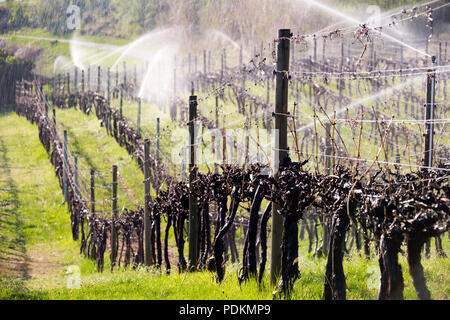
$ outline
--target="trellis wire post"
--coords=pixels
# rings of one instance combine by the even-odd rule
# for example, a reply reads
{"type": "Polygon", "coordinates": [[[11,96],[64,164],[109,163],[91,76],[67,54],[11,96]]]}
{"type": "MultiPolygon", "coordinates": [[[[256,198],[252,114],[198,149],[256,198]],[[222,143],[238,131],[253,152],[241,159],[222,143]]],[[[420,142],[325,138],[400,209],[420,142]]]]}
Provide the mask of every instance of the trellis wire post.
{"type": "Polygon", "coordinates": [[[140,134],[140,129],[141,113],[141,98],[138,98],[138,106],[137,123],[137,135],[138,137],[142,136],[140,134]]]}
{"type": "Polygon", "coordinates": [[[190,96],[189,101],[189,127],[190,149],[189,174],[189,188],[191,189],[189,195],[189,269],[192,270],[196,267],[198,260],[198,220],[197,199],[192,193],[192,185],[195,179],[196,172],[195,167],[196,165],[195,148],[196,137],[195,132],[195,122],[197,118],[197,96],[190,96]]]}
{"type": "Polygon", "coordinates": [[[144,142],[144,261],[147,266],[152,265],[152,255],[153,257],[152,249],[153,249],[151,241],[151,226],[149,206],[150,198],[150,144],[150,140],[146,139],[144,142]]]}
{"type": "Polygon", "coordinates": [[[111,262],[112,260],[111,266],[111,270],[114,266],[117,255],[117,232],[116,228],[115,223],[118,217],[117,196],[117,165],[113,165],[112,168],[112,210],[111,233],[111,262]]]}
{"type": "MultiPolygon", "coordinates": [[[[280,29],[278,33],[279,38],[278,41],[277,55],[276,90],[275,113],[275,139],[274,162],[274,175],[276,175],[281,164],[282,165],[288,156],[287,149],[287,115],[288,93],[289,85],[288,81],[290,44],[291,33],[290,29],[280,29]]],[[[282,232],[283,218],[278,213],[280,206],[274,203],[272,215],[272,236],[271,269],[271,285],[276,284],[277,279],[280,275],[281,269],[281,252],[282,232]]]]}
{"type": "Polygon", "coordinates": [[[75,65],[74,70],[74,90],[77,91],[78,89],[78,69],[75,65]]]}
{"type": "Polygon", "coordinates": [[[325,159],[324,163],[325,167],[325,174],[327,175],[331,174],[331,159],[330,157],[332,152],[331,135],[331,128],[330,123],[326,123],[325,126],[326,137],[325,138],[325,159]]]}
{"type": "Polygon", "coordinates": [[[68,201],[68,178],[67,173],[68,169],[67,152],[67,130],[64,130],[63,139],[63,186],[64,198],[64,202],[67,203],[68,201]]]}
{"type": "Polygon", "coordinates": [[[110,72],[110,68],[108,68],[107,71],[107,100],[108,104],[110,104],[111,96],[111,85],[110,72]]]}
{"type": "Polygon", "coordinates": [[[119,85],[119,66],[117,63],[115,73],[115,84],[117,88],[119,85]]]}
{"type": "Polygon", "coordinates": [[[75,155],[74,160],[74,182],[75,188],[74,193],[78,193],[79,189],[78,172],[78,159],[75,155]]]}
{"type": "Polygon", "coordinates": [[[127,74],[126,61],[124,61],[123,64],[123,73],[124,71],[123,77],[123,81],[124,87],[126,90],[127,82],[127,74]]]}
{"type": "Polygon", "coordinates": [[[82,69],[81,74],[82,81],[81,79],[82,92],[86,91],[85,90],[85,73],[84,69],[82,69]]]}
{"type": "Polygon", "coordinates": [[[120,108],[119,110],[121,119],[123,116],[123,89],[121,86],[120,91],[120,108]]]}
{"type": "MultiPolygon", "coordinates": [[[[338,103],[339,109],[337,110],[341,110],[342,106],[343,92],[343,87],[344,83],[343,76],[342,71],[343,73],[344,53],[344,43],[342,39],[341,44],[341,51],[340,70],[340,74],[338,79],[339,87],[339,99],[338,103]]],[[[337,130],[340,135],[341,129],[341,123],[340,121],[337,125],[337,130]]],[[[340,141],[338,138],[338,143],[339,145],[340,141]]]]}
{"type": "Polygon", "coordinates": [[[434,111],[435,89],[435,69],[436,57],[432,55],[432,64],[433,70],[427,76],[427,92],[426,115],[426,127],[425,140],[425,144],[424,167],[432,167],[433,153],[433,146],[434,130],[433,126],[434,116],[434,111]]]}
{"type": "Polygon", "coordinates": [[[312,70],[312,63],[311,56],[309,56],[309,69],[310,75],[309,84],[308,88],[309,86],[309,103],[312,104],[312,74],[311,76],[312,70]]]}
{"type": "Polygon", "coordinates": [[[101,85],[101,66],[98,66],[97,81],[97,92],[100,93],[101,85]]]}
{"type": "Polygon", "coordinates": [[[159,167],[160,153],[160,120],[159,116],[156,120],[156,166],[159,167]]]}
{"type": "Polygon", "coordinates": [[[96,170],[92,169],[90,171],[90,193],[91,213],[94,214],[95,212],[95,171],[96,170]]]}

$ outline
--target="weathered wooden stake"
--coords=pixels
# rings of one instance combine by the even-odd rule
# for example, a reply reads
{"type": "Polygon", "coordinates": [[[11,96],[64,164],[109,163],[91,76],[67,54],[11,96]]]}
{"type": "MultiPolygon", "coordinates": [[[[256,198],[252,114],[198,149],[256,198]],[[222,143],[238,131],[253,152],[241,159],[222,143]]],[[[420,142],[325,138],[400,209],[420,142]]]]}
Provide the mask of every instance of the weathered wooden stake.
{"type": "Polygon", "coordinates": [[[435,87],[435,68],[436,57],[432,55],[432,62],[433,68],[432,72],[427,75],[427,92],[426,115],[426,124],[425,143],[424,166],[427,167],[432,167],[433,157],[433,146],[434,130],[433,126],[434,116],[435,87]]]}
{"type": "Polygon", "coordinates": [[[159,117],[155,120],[157,121],[156,126],[156,166],[159,167],[160,153],[160,119],[159,117]]]}
{"type": "Polygon", "coordinates": [[[120,116],[122,119],[123,115],[123,89],[121,86],[120,91],[120,108],[119,113],[120,111],[120,116]]]}
{"type": "Polygon", "coordinates": [[[78,69],[75,65],[74,70],[74,90],[77,91],[78,89],[78,69]]]}
{"type": "MultiPolygon", "coordinates": [[[[189,270],[195,270],[198,260],[199,255],[198,244],[198,229],[199,231],[198,220],[197,199],[191,192],[189,195],[189,270]]],[[[192,188],[192,185],[196,177],[196,168],[195,145],[196,141],[195,128],[195,122],[197,118],[197,96],[190,96],[189,101],[189,125],[190,147],[189,177],[189,187],[192,188]]]]}
{"type": "Polygon", "coordinates": [[[126,90],[127,84],[127,74],[126,61],[124,61],[123,64],[123,73],[124,71],[123,77],[123,81],[125,90],[126,90]]]}
{"type": "Polygon", "coordinates": [[[108,68],[107,71],[107,99],[108,105],[110,105],[111,95],[111,85],[110,72],[110,68],[108,68]]]}
{"type": "Polygon", "coordinates": [[[90,171],[90,193],[91,213],[94,214],[95,214],[95,171],[96,170],[92,169],[90,171]]]}
{"type": "Polygon", "coordinates": [[[97,82],[97,93],[100,93],[101,87],[101,68],[102,67],[98,66],[97,82]]]}
{"type": "Polygon", "coordinates": [[[68,204],[68,178],[67,174],[68,170],[67,148],[67,130],[64,130],[63,150],[63,182],[64,202],[68,204]]]}
{"type": "MultiPolygon", "coordinates": [[[[275,140],[274,163],[274,174],[276,175],[280,167],[284,164],[285,160],[288,156],[287,149],[287,118],[288,92],[289,86],[288,79],[289,65],[290,43],[291,33],[290,29],[280,29],[278,35],[277,61],[275,115],[275,140]]],[[[272,241],[271,282],[273,286],[276,282],[280,275],[281,269],[281,250],[283,221],[282,216],[277,212],[282,208],[274,202],[272,217],[272,241]]]]}
{"type": "Polygon", "coordinates": [[[149,207],[150,197],[150,144],[150,140],[146,139],[144,142],[144,204],[144,261],[145,265],[149,266],[152,264],[153,248],[151,238],[151,220],[149,207]]]}
{"type": "Polygon", "coordinates": [[[141,114],[141,98],[138,98],[138,106],[137,123],[137,135],[138,137],[142,136],[140,134],[140,130],[141,114]]]}
{"type": "Polygon", "coordinates": [[[116,228],[115,223],[118,218],[117,194],[117,166],[113,164],[112,169],[112,212],[111,235],[111,239],[110,237],[111,245],[111,271],[115,265],[115,261],[117,257],[118,246],[117,245],[117,232],[116,228]]]}
{"type": "Polygon", "coordinates": [[[74,157],[74,182],[75,188],[74,193],[79,193],[78,169],[78,158],[76,157],[74,157]]]}

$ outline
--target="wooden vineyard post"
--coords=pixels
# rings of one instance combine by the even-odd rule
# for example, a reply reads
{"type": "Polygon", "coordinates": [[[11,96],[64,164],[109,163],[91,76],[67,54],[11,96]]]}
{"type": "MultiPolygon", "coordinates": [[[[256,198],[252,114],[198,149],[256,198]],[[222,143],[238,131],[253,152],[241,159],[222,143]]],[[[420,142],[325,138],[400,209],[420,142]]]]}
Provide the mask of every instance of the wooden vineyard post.
{"type": "Polygon", "coordinates": [[[434,55],[432,58],[433,70],[427,76],[427,92],[426,115],[426,125],[425,142],[424,167],[432,167],[433,153],[433,146],[434,130],[433,126],[434,116],[435,87],[435,66],[436,58],[434,55]]]}
{"type": "Polygon", "coordinates": [[[121,86],[120,91],[120,108],[119,110],[120,114],[120,118],[124,117],[123,116],[123,89],[121,86]]]}
{"type": "MultiPolygon", "coordinates": [[[[197,199],[190,191],[189,196],[189,270],[195,270],[198,260],[199,253],[198,246],[198,220],[197,199]]],[[[190,96],[189,101],[189,131],[190,145],[189,178],[189,187],[191,192],[192,184],[195,180],[196,172],[195,141],[196,143],[195,128],[195,122],[197,118],[197,96],[190,96]]]]}
{"type": "Polygon", "coordinates": [[[322,66],[321,71],[323,72],[327,72],[326,67],[326,60],[325,55],[326,45],[326,41],[325,37],[323,37],[322,42],[322,66]]]}
{"type": "Polygon", "coordinates": [[[111,271],[114,267],[117,256],[118,247],[117,242],[117,231],[115,225],[115,223],[118,217],[117,196],[117,166],[113,164],[112,169],[112,210],[111,233],[111,239],[110,237],[111,245],[111,271]]]}
{"type": "Polygon", "coordinates": [[[64,202],[67,203],[68,203],[68,178],[67,174],[68,170],[67,151],[67,130],[64,130],[63,150],[63,182],[64,202]]]}
{"type": "MultiPolygon", "coordinates": [[[[245,129],[245,147],[244,168],[246,169],[249,165],[249,139],[250,135],[249,133],[249,129],[250,123],[248,115],[246,118],[245,129]]],[[[236,156],[237,158],[237,150],[235,150],[236,156]]],[[[236,142],[235,140],[235,144],[237,148],[236,142]]]]}
{"type": "Polygon", "coordinates": [[[160,119],[159,116],[156,120],[156,163],[157,167],[159,166],[160,152],[160,119]]]}
{"type": "Polygon", "coordinates": [[[74,157],[74,182],[75,188],[74,193],[78,193],[79,189],[78,169],[78,158],[76,157],[74,157]]]}
{"type": "MultiPolygon", "coordinates": [[[[156,164],[155,164],[158,171],[159,173],[160,159],[160,119],[159,117],[155,120],[157,120],[156,127],[156,149],[155,156],[156,164]]],[[[157,186],[159,190],[160,185],[159,184],[160,182],[158,178],[157,181],[157,186]]]]}
{"type": "Polygon", "coordinates": [[[95,212],[95,171],[96,170],[92,169],[90,171],[90,193],[91,213],[94,214],[95,212]]]}
{"type": "MultiPolygon", "coordinates": [[[[243,50],[242,45],[240,48],[239,67],[242,73],[242,92],[245,93],[246,80],[246,76],[245,67],[243,63],[243,50]]],[[[245,94],[241,95],[241,111],[244,115],[245,112],[245,94]]]]}
{"type": "Polygon", "coordinates": [[[311,56],[309,56],[309,71],[310,75],[309,80],[309,87],[308,85],[309,91],[309,103],[311,106],[312,102],[312,63],[311,56]]]}
{"type": "Polygon", "coordinates": [[[324,160],[325,168],[325,173],[326,175],[330,175],[332,170],[331,169],[331,154],[332,150],[331,139],[331,134],[330,123],[325,123],[325,129],[326,133],[325,142],[325,162],[324,160]]]}
{"type": "Polygon", "coordinates": [[[108,68],[107,71],[107,99],[108,105],[110,105],[111,95],[111,85],[110,72],[110,68],[108,68]]]}
{"type": "MultiPolygon", "coordinates": [[[[435,88],[435,67],[436,57],[432,55],[432,70],[429,70],[427,77],[426,83],[427,87],[426,104],[426,113],[425,111],[426,123],[425,142],[424,155],[423,166],[430,168],[432,167],[433,159],[433,146],[434,130],[433,126],[434,116],[434,110],[435,88]]],[[[430,253],[431,241],[429,238],[425,243],[424,247],[425,251],[425,258],[429,258],[430,253]]]]}
{"type": "Polygon", "coordinates": [[[82,80],[81,81],[82,91],[84,94],[85,88],[85,72],[83,68],[81,75],[82,80]]]}
{"type": "Polygon", "coordinates": [[[225,121],[225,116],[223,116],[222,131],[222,164],[225,166],[227,162],[227,155],[226,138],[225,121]]]}
{"type": "Polygon", "coordinates": [[[141,98],[138,98],[138,105],[137,122],[137,135],[139,139],[141,135],[140,134],[140,129],[141,113],[141,98]]]}
{"type": "Polygon", "coordinates": [[[78,69],[75,65],[74,70],[74,90],[77,91],[78,89],[78,69]]]}
{"type": "Polygon", "coordinates": [[[125,90],[126,90],[127,84],[127,72],[126,63],[124,60],[123,65],[123,85],[125,90]]]}
{"type": "MultiPolygon", "coordinates": [[[[325,160],[325,173],[326,175],[330,175],[332,171],[331,164],[332,163],[331,158],[332,149],[331,140],[331,132],[330,123],[326,123],[325,126],[326,133],[325,160]]],[[[323,227],[322,250],[322,254],[325,256],[329,255],[328,254],[328,241],[329,243],[328,236],[330,231],[329,230],[329,220],[325,215],[323,218],[323,227]]]]}
{"type": "MultiPolygon", "coordinates": [[[[287,150],[287,116],[288,94],[288,81],[289,65],[290,43],[291,33],[290,29],[279,29],[279,35],[277,54],[276,85],[275,118],[275,139],[274,162],[274,175],[276,176],[280,166],[284,163],[288,155],[287,150]]],[[[282,232],[283,218],[278,212],[280,206],[274,203],[272,214],[272,231],[271,274],[271,284],[274,285],[279,277],[281,270],[281,254],[282,232]]]]}
{"type": "Polygon", "coordinates": [[[98,65],[97,81],[97,93],[100,93],[101,85],[101,67],[99,66],[98,65]]]}
{"type": "Polygon", "coordinates": [[[153,248],[151,240],[151,226],[149,205],[150,199],[150,145],[150,140],[146,139],[144,142],[144,261],[146,266],[150,266],[152,264],[153,248]]]}
{"type": "MultiPolygon", "coordinates": [[[[338,80],[339,92],[339,99],[338,103],[339,107],[338,109],[340,113],[340,111],[342,107],[343,93],[344,80],[343,79],[343,73],[344,53],[344,43],[342,39],[341,46],[341,53],[340,68],[340,72],[338,80]]],[[[341,129],[341,122],[339,122],[337,126],[337,130],[340,135],[341,129]]],[[[340,141],[338,138],[338,143],[340,143],[340,141]]]]}

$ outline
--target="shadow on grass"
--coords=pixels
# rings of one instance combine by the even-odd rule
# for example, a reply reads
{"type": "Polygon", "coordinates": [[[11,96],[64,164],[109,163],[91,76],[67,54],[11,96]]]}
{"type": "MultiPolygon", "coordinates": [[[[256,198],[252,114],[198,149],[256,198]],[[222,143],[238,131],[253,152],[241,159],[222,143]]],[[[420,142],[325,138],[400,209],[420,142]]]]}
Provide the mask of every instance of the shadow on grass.
{"type": "Polygon", "coordinates": [[[0,279],[0,299],[12,299],[16,298],[21,299],[26,299],[27,295],[27,290],[24,284],[25,280],[30,279],[29,270],[29,260],[26,250],[26,238],[24,230],[24,224],[20,217],[20,213],[18,197],[18,190],[11,176],[10,163],[7,156],[7,149],[3,140],[0,137],[0,169],[2,180],[0,184],[1,191],[0,196],[0,273],[2,276],[0,279]]]}

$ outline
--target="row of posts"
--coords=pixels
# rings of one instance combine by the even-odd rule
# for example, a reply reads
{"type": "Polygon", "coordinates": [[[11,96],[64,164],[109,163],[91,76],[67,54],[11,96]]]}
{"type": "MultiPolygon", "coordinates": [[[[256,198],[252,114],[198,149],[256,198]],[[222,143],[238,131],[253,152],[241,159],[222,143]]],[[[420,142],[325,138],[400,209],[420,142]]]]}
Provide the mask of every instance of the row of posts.
{"type": "MultiPolygon", "coordinates": [[[[277,50],[275,108],[275,129],[277,133],[275,142],[274,163],[274,175],[276,176],[279,169],[288,156],[287,133],[288,97],[289,79],[283,75],[289,71],[291,33],[289,29],[280,29],[277,50]]],[[[152,256],[151,233],[151,226],[149,206],[150,200],[150,159],[149,155],[150,145],[150,140],[146,139],[144,143],[144,190],[145,194],[144,241],[144,260],[146,265],[150,265],[152,256]]],[[[427,77],[427,93],[424,167],[432,167],[433,145],[433,133],[435,82],[435,73],[433,68],[427,77]]],[[[281,271],[281,245],[283,217],[277,213],[280,205],[274,204],[272,218],[272,253],[270,278],[272,285],[276,283],[281,271]]],[[[197,264],[199,256],[198,239],[198,215],[197,200],[194,195],[189,194],[189,265],[192,270],[197,264]]],[[[194,181],[196,172],[195,145],[196,140],[194,126],[197,116],[197,97],[193,95],[189,97],[189,148],[190,152],[189,171],[189,186],[194,181]]],[[[112,168],[113,179],[112,188],[112,202],[113,222],[118,218],[117,197],[117,165],[112,168]]],[[[64,130],[64,198],[67,202],[67,132],[64,130]]],[[[95,213],[95,199],[94,170],[91,170],[91,210],[95,213]]],[[[113,256],[117,253],[116,243],[117,232],[112,222],[111,233],[111,240],[113,256]]],[[[329,155],[331,147],[328,141],[326,149],[327,157],[326,165],[329,171],[330,166],[329,155]]],[[[75,180],[78,187],[78,171],[77,158],[75,158],[75,180]]],[[[157,159],[159,159],[159,118],[157,124],[158,131],[157,138],[157,159]]],[[[138,134],[140,134],[140,99],[138,109],[138,134]]],[[[331,135],[329,123],[326,127],[327,135],[331,135]]],[[[431,65],[435,66],[435,57],[433,56],[431,65]]],[[[122,106],[122,94],[121,96],[121,108],[122,106]]],[[[340,95],[342,94],[340,85],[340,95]]],[[[185,172],[185,166],[182,171],[185,172]]],[[[341,54],[343,49],[342,45],[341,54]]]]}

